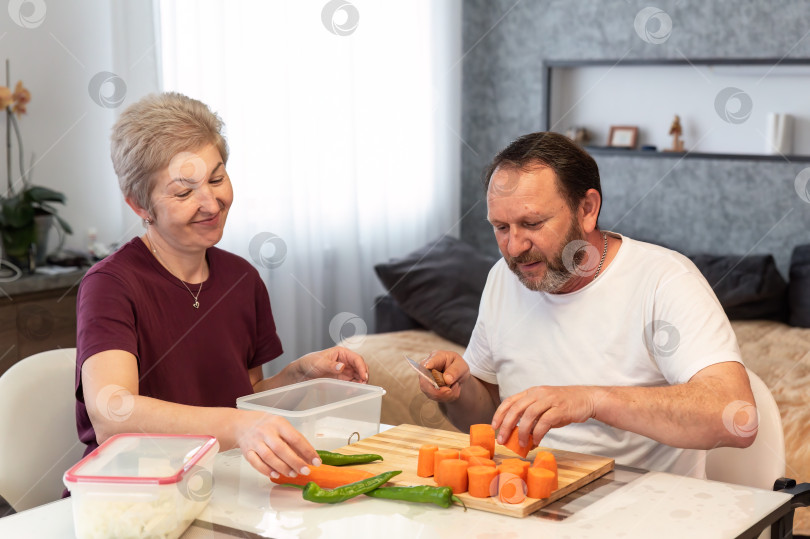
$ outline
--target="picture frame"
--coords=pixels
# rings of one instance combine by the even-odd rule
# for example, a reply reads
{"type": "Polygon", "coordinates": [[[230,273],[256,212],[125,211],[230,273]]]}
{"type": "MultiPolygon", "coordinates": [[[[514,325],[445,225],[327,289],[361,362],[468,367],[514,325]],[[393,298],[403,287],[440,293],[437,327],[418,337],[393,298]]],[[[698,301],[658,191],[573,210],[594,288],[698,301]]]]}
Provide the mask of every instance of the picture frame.
{"type": "Polygon", "coordinates": [[[611,126],[608,139],[608,146],[611,147],[632,149],[636,147],[638,135],[638,126],[611,126]]]}

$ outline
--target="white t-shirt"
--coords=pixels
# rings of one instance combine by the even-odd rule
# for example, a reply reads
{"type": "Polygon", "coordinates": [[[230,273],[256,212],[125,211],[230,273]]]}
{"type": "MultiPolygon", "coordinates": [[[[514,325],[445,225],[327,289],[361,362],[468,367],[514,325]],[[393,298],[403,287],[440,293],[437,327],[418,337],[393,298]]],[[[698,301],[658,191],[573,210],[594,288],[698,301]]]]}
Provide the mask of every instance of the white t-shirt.
{"type": "MultiPolygon", "coordinates": [[[[704,367],[727,361],[742,362],[732,327],[708,283],[691,261],[675,251],[612,234],[623,239],[617,255],[596,280],[574,293],[550,294],[528,290],[501,258],[491,270],[483,293],[476,325],[464,356],[474,377],[499,386],[501,400],[533,386],[597,385],[602,386],[660,386],[684,383],[704,367]]],[[[551,430],[540,443],[547,447],[612,457],[620,464],[705,478],[705,451],[678,449],[592,419],[551,430]]]]}

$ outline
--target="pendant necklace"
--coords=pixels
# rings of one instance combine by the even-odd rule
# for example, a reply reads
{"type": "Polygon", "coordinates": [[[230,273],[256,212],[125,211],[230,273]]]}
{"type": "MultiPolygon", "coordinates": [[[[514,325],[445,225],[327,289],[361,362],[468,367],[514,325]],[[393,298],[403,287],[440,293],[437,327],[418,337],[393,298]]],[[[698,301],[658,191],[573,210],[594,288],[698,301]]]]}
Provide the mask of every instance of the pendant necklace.
{"type": "MultiPolygon", "coordinates": [[[[183,285],[188,291],[191,295],[194,300],[192,307],[195,309],[199,309],[200,304],[198,300],[200,294],[203,286],[203,282],[201,282],[198,290],[196,296],[190,289],[183,279],[177,277],[183,285]]],[[[155,246],[150,237],[149,241],[152,253],[160,260],[169,272],[173,275],[174,274],[169,267],[156,250],[155,246]]]]}

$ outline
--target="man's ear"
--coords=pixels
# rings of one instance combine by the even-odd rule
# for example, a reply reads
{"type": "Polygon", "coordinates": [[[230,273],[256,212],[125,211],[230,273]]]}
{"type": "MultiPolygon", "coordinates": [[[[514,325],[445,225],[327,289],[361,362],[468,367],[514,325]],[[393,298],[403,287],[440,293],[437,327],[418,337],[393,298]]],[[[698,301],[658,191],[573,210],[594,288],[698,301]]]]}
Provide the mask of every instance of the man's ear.
{"type": "Polygon", "coordinates": [[[126,202],[139,217],[143,220],[152,219],[152,217],[148,211],[140,206],[133,198],[129,197],[125,197],[126,202]]]}
{"type": "Polygon", "coordinates": [[[579,214],[580,224],[584,233],[588,234],[596,228],[597,220],[601,206],[601,197],[596,189],[589,189],[585,194],[579,205],[579,214]]]}

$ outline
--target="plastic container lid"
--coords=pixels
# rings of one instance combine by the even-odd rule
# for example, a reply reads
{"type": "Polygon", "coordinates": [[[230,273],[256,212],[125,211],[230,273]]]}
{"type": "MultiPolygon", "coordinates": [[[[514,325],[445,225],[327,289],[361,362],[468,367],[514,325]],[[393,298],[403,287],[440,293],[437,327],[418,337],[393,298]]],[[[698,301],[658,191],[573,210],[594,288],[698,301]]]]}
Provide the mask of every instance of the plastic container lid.
{"type": "Polygon", "coordinates": [[[159,434],[119,434],[111,437],[65,473],[64,480],[71,483],[159,484],[160,485],[178,483],[188,471],[194,467],[218,443],[214,436],[159,434]]]}
{"type": "Polygon", "coordinates": [[[318,378],[238,398],[237,406],[243,409],[247,408],[264,410],[268,409],[283,411],[286,417],[303,417],[328,411],[334,408],[346,406],[376,398],[380,398],[387,392],[382,388],[376,386],[326,378],[318,378]]]}

